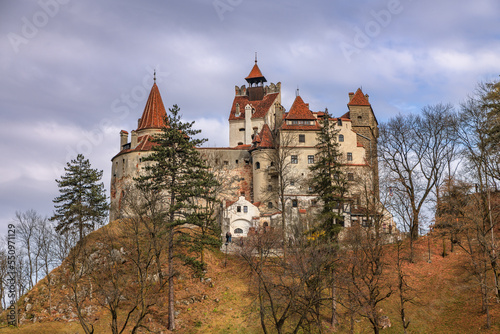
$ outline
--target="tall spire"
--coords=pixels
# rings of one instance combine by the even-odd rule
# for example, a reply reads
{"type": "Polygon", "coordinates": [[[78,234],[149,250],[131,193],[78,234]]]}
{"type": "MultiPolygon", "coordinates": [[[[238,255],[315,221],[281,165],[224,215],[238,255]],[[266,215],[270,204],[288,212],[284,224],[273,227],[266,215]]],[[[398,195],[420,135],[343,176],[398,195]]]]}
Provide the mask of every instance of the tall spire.
{"type": "Polygon", "coordinates": [[[156,84],[156,76],[154,72],[154,83],[147,101],[141,118],[138,126],[137,130],[147,129],[151,128],[158,129],[165,127],[165,121],[166,111],[157,85],[156,84]]]}

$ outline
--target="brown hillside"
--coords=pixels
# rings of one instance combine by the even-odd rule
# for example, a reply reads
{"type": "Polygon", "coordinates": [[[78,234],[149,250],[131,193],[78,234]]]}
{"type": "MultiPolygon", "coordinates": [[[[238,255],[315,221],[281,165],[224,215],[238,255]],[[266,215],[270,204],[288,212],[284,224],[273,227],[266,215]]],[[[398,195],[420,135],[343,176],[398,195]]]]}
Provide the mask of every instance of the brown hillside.
{"type": "MultiPolygon", "coordinates": [[[[422,237],[416,244],[416,261],[412,264],[405,264],[405,271],[409,276],[408,281],[413,290],[414,304],[408,306],[407,313],[411,321],[408,333],[500,333],[500,306],[493,297],[490,301],[493,327],[488,330],[484,329],[485,315],[481,313],[481,303],[478,285],[464,269],[467,259],[466,254],[456,247],[454,252],[442,258],[442,239],[422,237]],[[428,241],[430,241],[431,263],[427,263],[428,255],[428,241]]],[[[237,255],[229,255],[225,268],[225,253],[218,251],[213,251],[206,254],[207,270],[204,280],[194,277],[188,268],[181,268],[176,283],[176,311],[178,311],[178,333],[260,333],[258,309],[248,287],[250,278],[244,264],[237,255]]],[[[64,270],[64,264],[52,272],[56,279],[53,286],[52,309],[49,314],[47,287],[45,279],[41,281],[19,301],[23,321],[20,329],[6,328],[4,322],[0,327],[0,333],[83,333],[70,302],[68,288],[62,284],[59,278],[64,270]]],[[[397,290],[389,299],[381,304],[381,313],[389,317],[393,327],[383,330],[386,333],[403,333],[399,318],[397,290]]],[[[92,315],[97,333],[108,333],[110,317],[107,311],[97,305],[90,305],[89,311],[92,315]]],[[[165,309],[160,306],[146,320],[147,325],[157,333],[167,333],[165,309]]],[[[395,245],[386,245],[387,279],[395,288],[395,245]]],[[[356,333],[371,333],[371,328],[365,319],[355,318],[356,333]]],[[[340,327],[338,333],[347,333],[349,321],[345,310],[340,309],[340,327]]],[[[114,229],[116,222],[91,234],[89,238],[96,242],[105,229],[114,229]]],[[[325,324],[328,317],[325,313],[325,324]]]]}

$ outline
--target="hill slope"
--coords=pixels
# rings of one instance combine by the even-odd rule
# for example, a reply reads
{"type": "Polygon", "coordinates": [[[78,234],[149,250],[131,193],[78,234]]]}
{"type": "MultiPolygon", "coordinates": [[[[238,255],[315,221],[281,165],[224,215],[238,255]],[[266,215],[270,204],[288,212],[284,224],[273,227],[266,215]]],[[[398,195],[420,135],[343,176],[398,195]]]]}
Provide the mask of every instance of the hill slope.
{"type": "MultiPolygon", "coordinates": [[[[459,249],[445,257],[440,256],[442,249],[442,239],[422,237],[416,244],[416,261],[412,264],[406,264],[404,269],[408,277],[408,282],[413,290],[414,303],[408,306],[407,313],[411,321],[408,333],[500,333],[500,306],[494,299],[490,300],[493,327],[488,330],[484,329],[485,315],[481,313],[481,302],[478,291],[479,287],[464,269],[467,259],[466,254],[459,249]],[[429,243],[432,263],[427,263],[429,243]]],[[[254,297],[249,289],[250,275],[243,261],[235,254],[229,254],[225,265],[225,253],[218,251],[206,253],[207,273],[203,279],[194,277],[188,269],[182,267],[177,278],[176,291],[177,333],[260,333],[258,309],[254,297]]],[[[0,333],[83,333],[73,308],[68,298],[69,294],[68,289],[58,278],[64,270],[64,265],[52,271],[55,278],[52,289],[51,299],[52,309],[49,315],[48,285],[45,279],[39,282],[34,289],[21,298],[19,305],[23,321],[20,329],[6,328],[4,322],[0,328],[0,333]]],[[[382,303],[381,313],[389,317],[393,327],[384,330],[385,333],[403,333],[399,318],[398,297],[396,290],[390,298],[382,303]]],[[[107,311],[97,305],[92,305],[91,312],[97,333],[109,333],[110,316],[107,311]]],[[[168,333],[163,317],[164,311],[159,307],[154,314],[146,318],[147,325],[156,332],[168,333]]],[[[395,289],[396,285],[394,274],[395,245],[386,245],[387,278],[395,289]]],[[[356,333],[371,333],[371,328],[365,319],[355,317],[356,333]]],[[[341,308],[339,333],[348,333],[349,323],[347,311],[341,308]]],[[[96,238],[102,230],[93,233],[91,237],[96,238]]],[[[325,313],[325,324],[328,317],[325,313]]]]}

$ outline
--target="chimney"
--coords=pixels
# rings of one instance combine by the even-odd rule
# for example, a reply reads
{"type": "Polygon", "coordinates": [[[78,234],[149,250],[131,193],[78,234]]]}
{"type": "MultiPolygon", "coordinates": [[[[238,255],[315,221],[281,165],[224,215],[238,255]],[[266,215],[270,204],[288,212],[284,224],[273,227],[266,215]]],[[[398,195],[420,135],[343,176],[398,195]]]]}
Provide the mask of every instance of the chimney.
{"type": "Polygon", "coordinates": [[[354,96],[354,92],[349,92],[349,102],[351,102],[351,100],[352,100],[354,96]]]}
{"type": "Polygon", "coordinates": [[[127,144],[128,140],[128,132],[124,130],[121,130],[120,133],[120,152],[123,148],[123,146],[127,144]]]}
{"type": "Polygon", "coordinates": [[[365,94],[365,97],[368,102],[369,102],[369,95],[367,94],[365,94]]]}
{"type": "Polygon", "coordinates": [[[134,129],[131,133],[131,149],[134,149],[137,145],[137,133],[134,129]]]}
{"type": "Polygon", "coordinates": [[[141,122],[141,118],[139,118],[138,121],[138,129],[139,127],[141,122]]]}
{"type": "Polygon", "coordinates": [[[239,103],[236,103],[236,109],[235,116],[238,117],[240,116],[240,107],[239,103]]]}

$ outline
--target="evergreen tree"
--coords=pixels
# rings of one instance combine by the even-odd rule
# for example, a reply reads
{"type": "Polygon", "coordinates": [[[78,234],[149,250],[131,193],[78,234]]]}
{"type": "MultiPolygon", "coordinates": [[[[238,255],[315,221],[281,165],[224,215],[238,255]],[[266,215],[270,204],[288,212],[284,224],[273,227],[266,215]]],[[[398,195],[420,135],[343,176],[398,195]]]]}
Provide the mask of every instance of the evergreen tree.
{"type": "Polygon", "coordinates": [[[56,180],[59,188],[60,195],[53,200],[55,208],[55,214],[49,219],[57,222],[56,231],[63,235],[72,232],[79,232],[79,240],[82,240],[86,233],[93,230],[98,226],[103,225],[108,214],[108,206],[103,183],[98,181],[101,180],[103,172],[96,169],[92,169],[88,159],[85,159],[82,154],[78,154],[77,158],[67,163],[67,167],[64,168],[66,173],[62,176],[60,180],[56,180]]]}
{"type": "Polygon", "coordinates": [[[142,160],[149,162],[145,168],[146,174],[136,179],[139,189],[146,189],[164,194],[165,199],[161,211],[158,215],[162,219],[161,223],[164,227],[167,253],[168,278],[168,300],[169,330],[175,329],[174,298],[174,258],[182,258],[184,262],[193,266],[198,270],[205,265],[195,257],[187,255],[185,247],[179,247],[180,244],[193,246],[196,250],[201,250],[208,244],[215,244],[214,240],[219,238],[213,233],[207,233],[207,228],[216,226],[212,220],[211,209],[215,200],[212,195],[216,182],[196,148],[207,140],[194,138],[201,131],[192,129],[194,122],[188,123],[183,123],[179,114],[180,109],[175,105],[169,109],[170,114],[165,121],[166,126],[161,133],[152,138],[153,144],[152,153],[142,160]],[[197,230],[192,230],[188,233],[183,233],[182,228],[180,228],[187,223],[200,227],[202,239],[197,230]]]}
{"type": "Polygon", "coordinates": [[[339,144],[337,141],[337,135],[339,131],[332,126],[328,110],[325,110],[325,114],[320,122],[321,130],[317,136],[317,152],[315,162],[310,168],[312,173],[311,186],[318,195],[318,199],[322,202],[322,209],[320,217],[321,223],[316,229],[320,232],[324,232],[329,241],[336,237],[341,228],[344,224],[343,210],[344,198],[347,191],[347,179],[342,169],[341,159],[342,155],[339,149],[339,144]]]}

